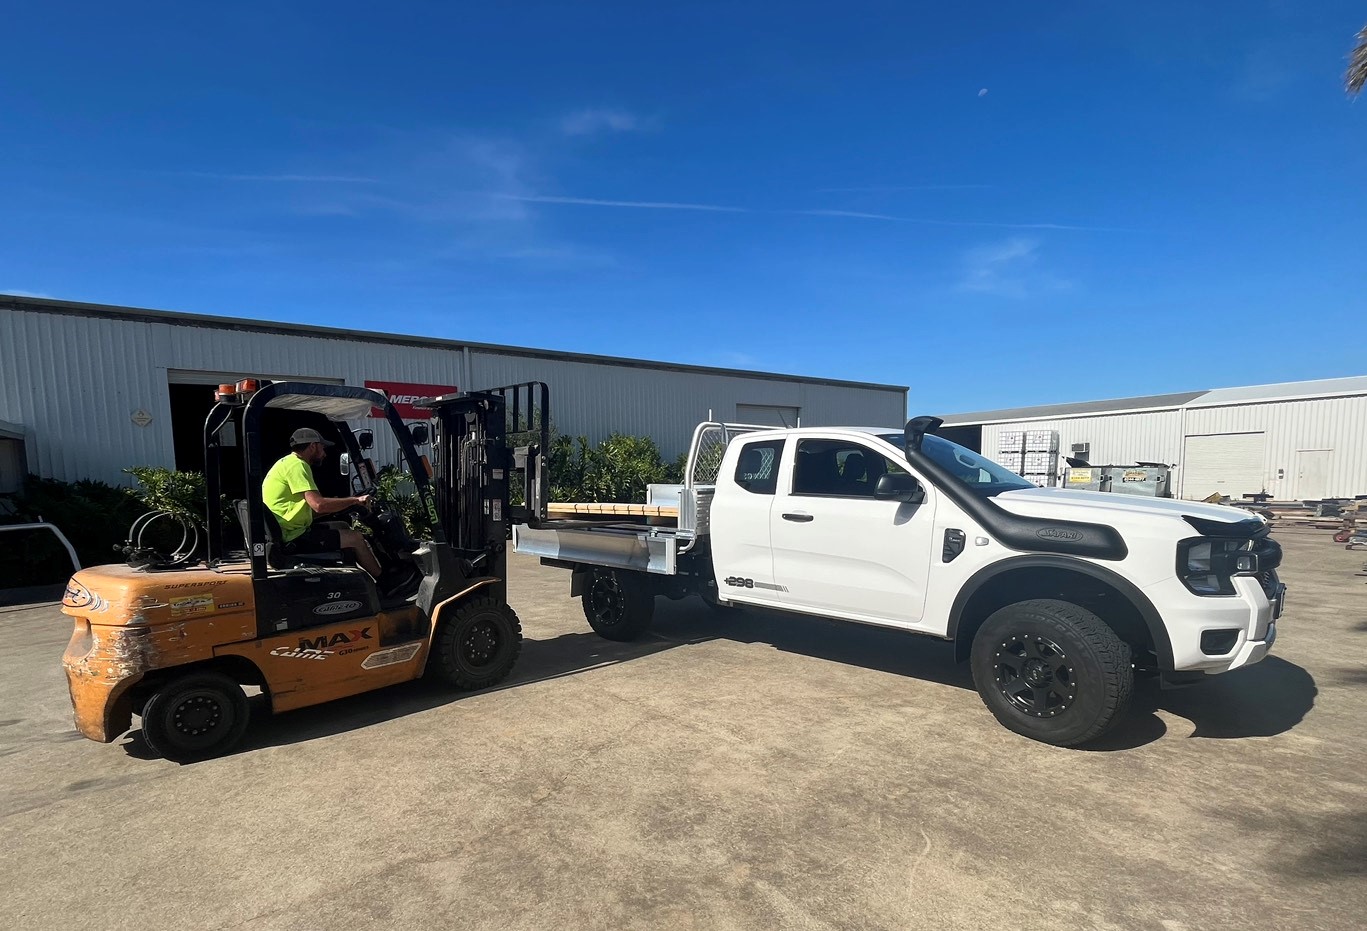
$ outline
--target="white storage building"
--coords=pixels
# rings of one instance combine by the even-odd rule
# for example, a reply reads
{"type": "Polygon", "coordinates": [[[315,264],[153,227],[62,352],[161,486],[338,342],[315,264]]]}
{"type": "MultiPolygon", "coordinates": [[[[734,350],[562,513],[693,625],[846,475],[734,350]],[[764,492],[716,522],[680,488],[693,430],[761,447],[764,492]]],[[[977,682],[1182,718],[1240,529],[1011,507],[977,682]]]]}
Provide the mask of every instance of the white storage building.
{"type": "Polygon", "coordinates": [[[132,465],[202,468],[202,428],[215,385],[248,376],[369,385],[396,397],[542,381],[550,386],[553,425],[562,433],[600,439],[614,432],[654,437],[668,459],[685,450],[695,425],[708,417],[774,425],[856,423],[900,424],[905,420],[906,387],[674,364],[447,340],[0,295],[0,493],[14,486],[25,469],[40,476],[65,480],[88,478],[127,484],[123,469],[132,465]]]}
{"type": "Polygon", "coordinates": [[[1280,500],[1312,500],[1367,495],[1367,375],[1322,380],[960,414],[945,417],[946,435],[991,457],[997,454],[1003,434],[1013,431],[1057,431],[1059,472],[1065,467],[1064,457],[1080,458],[1094,465],[1127,465],[1142,461],[1175,465],[1171,486],[1174,496],[1200,500],[1218,491],[1233,498],[1264,492],[1280,500]]]}

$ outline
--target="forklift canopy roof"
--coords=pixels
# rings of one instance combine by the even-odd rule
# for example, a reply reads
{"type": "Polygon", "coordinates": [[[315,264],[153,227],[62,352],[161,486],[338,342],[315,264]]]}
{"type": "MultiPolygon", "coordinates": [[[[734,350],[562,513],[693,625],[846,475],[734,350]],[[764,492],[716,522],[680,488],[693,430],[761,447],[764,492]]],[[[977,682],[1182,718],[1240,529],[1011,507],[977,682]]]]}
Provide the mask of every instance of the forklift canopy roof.
{"type": "Polygon", "coordinates": [[[362,399],[350,397],[334,397],[287,394],[272,398],[266,402],[266,407],[309,411],[322,414],[334,421],[360,420],[369,417],[372,408],[382,407],[386,400],[383,395],[373,391],[366,391],[374,399],[362,399]]]}

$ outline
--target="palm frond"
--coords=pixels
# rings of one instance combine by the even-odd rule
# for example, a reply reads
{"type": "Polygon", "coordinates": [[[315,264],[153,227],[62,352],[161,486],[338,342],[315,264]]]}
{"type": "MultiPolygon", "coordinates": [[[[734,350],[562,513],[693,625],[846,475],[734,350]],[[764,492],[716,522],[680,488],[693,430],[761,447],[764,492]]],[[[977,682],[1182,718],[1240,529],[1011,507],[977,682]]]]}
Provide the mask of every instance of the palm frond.
{"type": "Polygon", "coordinates": [[[1350,56],[1348,69],[1345,74],[1345,83],[1349,93],[1356,95],[1367,85],[1367,25],[1356,34],[1357,43],[1350,56]]]}

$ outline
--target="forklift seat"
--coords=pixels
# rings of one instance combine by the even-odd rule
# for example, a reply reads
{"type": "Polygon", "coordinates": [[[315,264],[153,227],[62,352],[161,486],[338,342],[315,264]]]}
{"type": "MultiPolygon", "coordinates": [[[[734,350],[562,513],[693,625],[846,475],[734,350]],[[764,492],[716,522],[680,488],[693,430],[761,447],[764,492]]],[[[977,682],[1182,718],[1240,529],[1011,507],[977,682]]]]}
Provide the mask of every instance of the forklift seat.
{"type": "MultiPolygon", "coordinates": [[[[263,527],[266,543],[267,562],[272,568],[283,570],[301,567],[327,567],[346,566],[352,564],[339,552],[290,553],[278,541],[277,536],[278,526],[274,514],[267,508],[263,507],[264,520],[263,527]]],[[[237,499],[232,503],[242,530],[244,540],[250,547],[249,515],[248,503],[245,499],[237,499]]]]}

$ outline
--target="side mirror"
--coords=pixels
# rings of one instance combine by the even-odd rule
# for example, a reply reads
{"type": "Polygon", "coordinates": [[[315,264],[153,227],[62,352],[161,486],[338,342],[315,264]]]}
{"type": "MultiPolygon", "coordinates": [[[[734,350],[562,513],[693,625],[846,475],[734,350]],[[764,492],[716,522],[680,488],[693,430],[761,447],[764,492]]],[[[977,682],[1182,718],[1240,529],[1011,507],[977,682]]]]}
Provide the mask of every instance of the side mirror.
{"type": "Polygon", "coordinates": [[[415,446],[421,446],[427,444],[430,438],[430,428],[428,424],[424,423],[417,423],[409,425],[409,431],[412,441],[415,446]]]}
{"type": "Polygon", "coordinates": [[[913,504],[922,504],[925,499],[925,491],[917,480],[909,474],[901,473],[888,473],[881,476],[877,483],[874,496],[876,500],[896,501],[913,504]]]}
{"type": "Polygon", "coordinates": [[[339,457],[339,468],[342,475],[350,475],[351,471],[351,456],[347,453],[341,453],[339,457]]]}
{"type": "Polygon", "coordinates": [[[364,451],[373,448],[374,442],[374,435],[372,430],[365,429],[356,434],[358,448],[364,451]]]}

